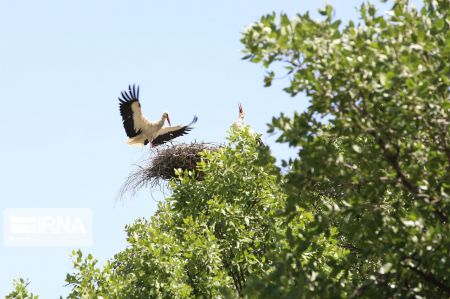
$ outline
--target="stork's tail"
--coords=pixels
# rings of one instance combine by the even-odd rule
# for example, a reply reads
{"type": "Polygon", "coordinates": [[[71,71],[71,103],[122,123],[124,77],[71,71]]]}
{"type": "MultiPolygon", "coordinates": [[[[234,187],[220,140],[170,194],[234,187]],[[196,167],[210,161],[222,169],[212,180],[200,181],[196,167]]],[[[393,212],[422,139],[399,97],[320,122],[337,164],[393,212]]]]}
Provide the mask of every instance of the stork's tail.
{"type": "Polygon", "coordinates": [[[148,139],[144,136],[143,135],[139,135],[128,139],[126,142],[128,145],[136,147],[142,147],[148,144],[149,143],[148,139]]]}

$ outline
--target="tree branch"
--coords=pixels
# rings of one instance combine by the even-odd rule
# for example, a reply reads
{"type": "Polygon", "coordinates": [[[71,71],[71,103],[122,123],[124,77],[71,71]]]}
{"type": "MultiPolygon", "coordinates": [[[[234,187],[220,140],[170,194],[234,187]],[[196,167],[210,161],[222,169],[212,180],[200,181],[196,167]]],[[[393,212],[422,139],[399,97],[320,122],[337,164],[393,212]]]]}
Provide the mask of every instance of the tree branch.
{"type": "MultiPolygon", "coordinates": [[[[381,148],[386,159],[396,172],[397,176],[400,180],[405,189],[416,197],[424,197],[424,194],[419,193],[419,188],[409,181],[409,180],[401,168],[398,160],[400,151],[397,145],[395,145],[395,152],[393,153],[388,149],[386,144],[382,138],[378,136],[375,132],[369,132],[375,139],[377,143],[381,148]]],[[[437,217],[444,223],[448,222],[448,216],[437,208],[434,212],[437,217]]]]}
{"type": "Polygon", "coordinates": [[[430,273],[426,273],[418,269],[418,268],[407,265],[407,267],[423,278],[426,282],[433,285],[437,287],[441,290],[445,292],[449,297],[450,295],[450,287],[446,285],[440,281],[430,273]]]}
{"type": "Polygon", "coordinates": [[[375,138],[377,143],[383,151],[384,156],[395,170],[398,178],[399,178],[404,187],[411,193],[418,195],[419,191],[418,187],[411,183],[403,172],[399,164],[399,163],[398,159],[400,151],[397,145],[396,148],[395,152],[393,153],[389,151],[386,144],[381,137],[376,136],[376,135],[373,131],[371,135],[375,138]]]}

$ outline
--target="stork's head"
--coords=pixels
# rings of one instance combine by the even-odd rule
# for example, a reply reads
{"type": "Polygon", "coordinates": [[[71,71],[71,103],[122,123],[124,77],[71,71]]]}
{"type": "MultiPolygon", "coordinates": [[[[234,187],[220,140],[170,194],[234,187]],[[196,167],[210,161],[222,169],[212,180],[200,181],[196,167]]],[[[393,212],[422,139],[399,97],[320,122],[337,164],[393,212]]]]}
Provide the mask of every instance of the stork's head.
{"type": "Polygon", "coordinates": [[[242,118],[243,119],[245,115],[242,105],[240,103],[238,104],[239,110],[239,118],[242,118]]]}
{"type": "Polygon", "coordinates": [[[166,119],[169,125],[170,126],[171,126],[171,122],[170,119],[169,114],[168,112],[164,112],[163,115],[163,119],[166,119]]]}

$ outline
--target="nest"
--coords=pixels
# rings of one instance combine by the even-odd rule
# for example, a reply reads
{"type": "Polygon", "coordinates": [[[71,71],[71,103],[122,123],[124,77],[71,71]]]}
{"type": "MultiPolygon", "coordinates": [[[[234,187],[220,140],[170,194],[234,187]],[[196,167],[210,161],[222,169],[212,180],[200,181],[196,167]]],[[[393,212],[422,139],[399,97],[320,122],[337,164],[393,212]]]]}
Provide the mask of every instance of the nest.
{"type": "MultiPolygon", "coordinates": [[[[189,144],[181,144],[160,146],[153,149],[150,157],[147,166],[143,167],[138,165],[139,169],[131,173],[123,185],[121,191],[122,196],[130,190],[134,194],[139,190],[148,186],[153,187],[166,187],[169,180],[178,178],[174,171],[177,169],[192,171],[197,169],[197,163],[202,160],[200,152],[207,150],[212,151],[216,151],[220,146],[209,143],[203,143],[193,142],[189,144]]],[[[203,173],[196,171],[195,174],[197,180],[203,180],[203,173]]]]}

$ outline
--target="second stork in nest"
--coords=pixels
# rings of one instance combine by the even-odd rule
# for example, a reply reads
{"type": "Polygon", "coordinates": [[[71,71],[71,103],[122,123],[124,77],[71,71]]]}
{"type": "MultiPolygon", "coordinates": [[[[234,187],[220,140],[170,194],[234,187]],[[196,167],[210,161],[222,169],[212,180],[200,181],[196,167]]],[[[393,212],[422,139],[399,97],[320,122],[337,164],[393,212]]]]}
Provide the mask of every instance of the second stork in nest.
{"type": "Polygon", "coordinates": [[[233,128],[238,131],[244,129],[244,127],[247,127],[249,132],[251,136],[253,136],[259,145],[264,146],[264,144],[258,134],[249,126],[244,124],[244,120],[245,114],[244,110],[241,104],[239,102],[238,106],[239,110],[239,114],[237,119],[236,120],[232,125],[233,128]]]}

